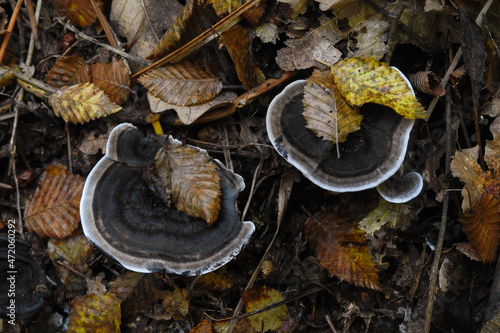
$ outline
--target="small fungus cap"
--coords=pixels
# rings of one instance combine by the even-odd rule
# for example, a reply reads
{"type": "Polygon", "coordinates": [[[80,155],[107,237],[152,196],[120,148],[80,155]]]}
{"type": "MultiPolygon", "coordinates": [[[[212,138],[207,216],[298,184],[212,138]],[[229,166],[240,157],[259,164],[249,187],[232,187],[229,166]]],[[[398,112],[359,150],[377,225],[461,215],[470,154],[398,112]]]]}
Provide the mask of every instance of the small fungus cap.
{"type": "Polygon", "coordinates": [[[145,138],[141,132],[130,124],[121,124],[114,128],[108,140],[106,155],[97,163],[86,180],[80,206],[80,211],[83,230],[88,239],[102,251],[119,262],[128,269],[139,272],[164,272],[183,275],[194,275],[207,273],[220,267],[236,256],[248,241],[255,228],[252,222],[240,222],[235,203],[238,193],[245,187],[242,178],[224,167],[219,161],[214,160],[220,178],[221,192],[221,208],[217,221],[210,227],[205,221],[192,217],[167,205],[150,190],[142,175],[145,167],[152,162],[162,143],[156,138],[145,138]]]}
{"type": "Polygon", "coordinates": [[[272,100],[268,109],[266,123],[269,139],[279,154],[303,173],[305,177],[324,189],[337,192],[350,192],[359,191],[376,187],[388,179],[397,172],[404,160],[411,130],[414,124],[414,120],[404,118],[388,107],[372,103],[368,103],[362,106],[360,111],[363,116],[360,130],[350,133],[345,142],[339,144],[340,157],[337,157],[337,149],[334,143],[317,137],[314,133],[305,127],[306,123],[302,114],[304,110],[302,102],[303,92],[306,80],[298,80],[290,84],[272,100]]]}

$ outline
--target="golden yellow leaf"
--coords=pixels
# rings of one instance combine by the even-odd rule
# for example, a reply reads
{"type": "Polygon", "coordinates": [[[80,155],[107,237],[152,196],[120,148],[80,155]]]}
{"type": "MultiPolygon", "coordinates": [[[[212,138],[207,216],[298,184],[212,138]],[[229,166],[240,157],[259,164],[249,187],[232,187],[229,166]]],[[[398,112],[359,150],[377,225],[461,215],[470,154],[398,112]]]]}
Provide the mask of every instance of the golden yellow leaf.
{"type": "Polygon", "coordinates": [[[83,278],[67,268],[70,267],[89,278],[92,276],[92,272],[87,263],[93,248],[83,233],[60,240],[51,238],[48,243],[48,253],[50,258],[56,269],[58,276],[64,284],[67,290],[76,292],[77,291],[83,292],[86,288],[86,284],[83,278]]]}
{"type": "Polygon", "coordinates": [[[13,72],[9,69],[4,67],[0,67],[0,89],[2,89],[14,83],[15,81],[15,76],[13,72]]]}
{"type": "Polygon", "coordinates": [[[120,332],[121,313],[119,300],[112,293],[104,293],[102,294],[92,294],[77,298],[72,301],[70,309],[69,318],[68,333],[86,333],[90,332],[97,333],[107,333],[120,332]]]}
{"type": "Polygon", "coordinates": [[[258,66],[251,52],[251,40],[246,30],[239,25],[236,25],[222,34],[222,39],[234,63],[238,77],[246,90],[249,90],[264,82],[266,79],[264,74],[258,66]]]}
{"type": "Polygon", "coordinates": [[[409,217],[411,210],[411,206],[405,204],[391,203],[380,197],[380,202],[377,208],[371,212],[364,218],[360,221],[359,226],[366,234],[370,234],[372,235],[382,227],[387,224],[392,228],[396,228],[398,227],[404,230],[410,222],[409,217]]]}
{"type": "MultiPolygon", "coordinates": [[[[276,290],[265,286],[262,287],[243,291],[241,296],[245,306],[246,312],[249,313],[282,301],[284,300],[283,296],[276,290]]],[[[285,304],[280,306],[248,317],[252,327],[256,332],[265,332],[279,329],[288,314],[288,309],[285,304]]]]}
{"type": "Polygon", "coordinates": [[[246,2],[245,0],[209,0],[208,4],[209,2],[213,7],[217,15],[221,15],[230,13],[246,2]]]}
{"type": "Polygon", "coordinates": [[[211,12],[208,10],[212,8],[206,7],[206,0],[187,0],[183,9],[161,39],[152,52],[148,55],[147,59],[158,59],[163,57],[191,40],[205,30],[201,25],[204,19],[205,21],[211,12]]]}
{"type": "Polygon", "coordinates": [[[77,175],[73,175],[62,166],[57,167],[50,167],[42,174],[40,183],[36,190],[34,195],[26,202],[25,215],[26,225],[29,231],[35,232],[41,237],[63,238],[71,235],[79,223],[79,205],[84,183],[84,179],[77,175]]]}
{"type": "Polygon", "coordinates": [[[315,71],[312,76],[307,79],[304,89],[304,99],[303,97],[304,110],[303,115],[306,120],[306,127],[314,132],[316,136],[321,137],[325,140],[329,140],[335,143],[340,143],[345,141],[349,133],[359,130],[362,119],[362,115],[359,114],[359,108],[348,105],[345,100],[340,94],[335,84],[329,75],[324,75],[319,72],[315,71]]]}
{"type": "Polygon", "coordinates": [[[483,262],[491,262],[495,261],[498,248],[500,244],[500,214],[499,210],[500,204],[500,199],[497,198],[489,193],[485,193],[481,198],[479,203],[472,207],[470,211],[464,213],[460,220],[462,224],[462,228],[468,238],[476,253],[483,262]]]}
{"type": "Polygon", "coordinates": [[[190,333],[212,333],[213,331],[212,327],[212,323],[206,319],[203,319],[198,325],[192,328],[189,332],[190,333]]]}
{"type": "Polygon", "coordinates": [[[76,85],[69,87],[64,87],[49,97],[49,101],[53,108],[56,116],[63,118],[65,122],[82,123],[110,115],[119,111],[121,107],[111,102],[106,94],[101,90],[97,88],[91,83],[85,83],[76,85]]]}
{"type": "Polygon", "coordinates": [[[206,152],[191,146],[186,146],[169,137],[166,144],[158,153],[155,159],[155,164],[157,167],[158,177],[162,182],[160,191],[165,192],[168,199],[171,199],[177,210],[182,211],[191,216],[197,218],[202,218],[210,225],[216,221],[219,213],[221,192],[220,185],[220,179],[215,165],[206,152]]]}
{"type": "Polygon", "coordinates": [[[360,106],[366,103],[375,103],[387,106],[393,109],[399,114],[410,119],[424,118],[426,114],[425,110],[422,106],[416,99],[413,94],[405,79],[401,76],[399,71],[384,63],[378,61],[372,58],[365,59],[353,57],[340,61],[331,68],[331,72],[340,92],[350,105],[360,106]]]}
{"type": "Polygon", "coordinates": [[[87,66],[84,59],[78,56],[70,56],[66,57],[57,59],[55,63],[45,78],[45,82],[53,87],[60,88],[64,86],[70,86],[75,84],[89,82],[90,80],[90,71],[89,66],[87,66]]]}
{"type": "Polygon", "coordinates": [[[222,90],[222,82],[220,78],[215,76],[209,69],[189,62],[180,62],[182,63],[170,64],[160,68],[152,70],[139,78],[139,82],[153,95],[168,103],[184,106],[200,104],[211,100],[217,96],[222,90]]]}
{"type": "Polygon", "coordinates": [[[229,289],[233,286],[233,282],[228,278],[222,275],[212,272],[205,274],[201,275],[196,281],[196,286],[204,287],[210,290],[216,290],[221,291],[229,289]]]}
{"type": "Polygon", "coordinates": [[[129,71],[123,60],[113,60],[110,64],[99,62],[90,66],[91,78],[91,82],[98,88],[104,91],[105,94],[109,97],[111,101],[119,105],[126,101],[130,93],[130,84],[129,71]]]}
{"type": "MultiPolygon", "coordinates": [[[[94,23],[97,19],[97,15],[90,1],[84,0],[54,0],[54,7],[57,9],[60,16],[64,16],[70,20],[73,25],[81,27],[86,27],[94,23]]],[[[103,3],[99,0],[96,0],[96,2],[101,9],[102,7],[103,3]]]]}

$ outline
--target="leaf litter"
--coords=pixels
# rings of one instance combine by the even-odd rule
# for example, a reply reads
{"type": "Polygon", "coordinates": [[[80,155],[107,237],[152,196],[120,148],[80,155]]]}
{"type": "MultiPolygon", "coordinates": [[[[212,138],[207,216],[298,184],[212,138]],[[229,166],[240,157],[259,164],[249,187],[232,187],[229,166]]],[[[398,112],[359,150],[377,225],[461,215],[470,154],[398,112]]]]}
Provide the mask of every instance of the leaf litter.
{"type": "MultiPolygon", "coordinates": [[[[70,318],[67,331],[137,332],[153,326],[155,331],[257,332],[386,331],[427,332],[430,323],[444,331],[474,331],[483,326],[468,313],[445,305],[452,291],[457,304],[466,304],[474,314],[486,313],[496,305],[481,301],[498,297],[491,280],[496,279],[494,264],[479,264],[461,253],[473,252],[484,263],[495,263],[499,244],[498,123],[488,108],[499,96],[491,74],[498,70],[496,49],[483,44],[499,45],[498,37],[488,32],[498,30],[498,4],[474,3],[459,10],[448,4],[431,7],[431,1],[387,3],[381,2],[322,1],[312,7],[301,1],[246,5],[237,1],[189,1],[183,6],[155,1],[112,1],[110,9],[98,1],[65,0],[43,5],[47,15],[64,15],[67,23],[48,24],[44,15],[37,25],[44,42],[23,64],[13,55],[28,47],[29,35],[37,29],[23,19],[24,31],[15,30],[2,69],[4,93],[15,96],[16,81],[28,90],[22,103],[2,102],[4,132],[0,135],[0,158],[5,172],[0,180],[2,225],[16,219],[18,236],[29,240],[56,287],[45,301],[47,305],[30,327],[58,332],[65,329],[45,320],[56,314],[70,318]],[[246,250],[225,267],[198,278],[129,272],[91,246],[79,230],[78,205],[82,181],[101,155],[108,130],[121,122],[131,122],[152,136],[154,122],[179,141],[207,149],[208,154],[198,158],[198,149],[185,151],[172,144],[162,167],[172,172],[161,190],[174,205],[209,222],[217,218],[217,181],[209,162],[216,157],[242,175],[247,187],[238,200],[239,210],[258,227],[246,250]],[[283,175],[290,167],[271,150],[261,123],[271,98],[282,88],[281,71],[293,71],[293,75],[310,81],[303,99],[306,109],[303,120],[317,136],[340,143],[364,125],[356,108],[368,102],[386,105],[407,118],[427,118],[417,123],[403,168],[420,172],[432,186],[408,204],[386,204],[371,190],[356,194],[334,194],[319,189],[300,176],[290,183],[283,175]],[[436,294],[433,316],[424,310],[432,280],[427,257],[433,257],[443,202],[434,199],[448,189],[461,189],[449,205],[443,262],[452,262],[455,257],[463,267],[450,273],[452,284],[436,294]],[[455,82],[430,113],[425,110],[432,101],[420,92],[415,99],[394,65],[407,76],[430,70],[444,80],[451,65],[444,53],[456,54],[459,45],[463,46],[467,75],[455,82]],[[177,62],[186,56],[190,60],[179,86],[170,92],[141,84],[151,75],[182,64],[177,62]],[[461,122],[462,130],[447,149],[453,157],[450,176],[440,162],[446,150],[439,146],[446,137],[446,99],[455,106],[451,122],[461,122]],[[199,111],[168,106],[151,118],[147,94],[183,105],[193,100],[199,111]],[[115,44],[95,8],[103,8],[124,47],[124,51],[106,47],[115,44]],[[39,180],[17,190],[16,171],[31,169],[39,180]],[[207,69],[217,81],[195,82],[195,89],[186,89],[193,77],[207,69]],[[62,36],[67,28],[77,29],[77,42],[62,47],[62,36]],[[198,134],[209,126],[218,132],[216,142],[198,134]],[[477,27],[471,23],[485,5],[490,7],[477,27]],[[470,54],[482,54],[490,52],[479,64],[470,64],[470,54]],[[484,95],[469,91],[467,80],[483,88],[484,95]],[[148,58],[159,63],[138,76],[148,58]],[[69,170],[51,171],[46,167],[59,162],[69,170]],[[213,180],[208,188],[197,180],[200,175],[213,180]],[[222,94],[230,97],[224,102],[209,103],[222,94]],[[33,67],[32,75],[15,69],[33,67]],[[318,74],[326,65],[331,74],[318,74]],[[85,296],[86,284],[95,286],[85,296]],[[466,101],[474,96],[473,109],[466,101]],[[126,13],[138,13],[132,20],[126,13]],[[25,217],[21,226],[19,212],[25,217]]],[[[499,327],[486,316],[483,328],[499,327]]],[[[164,84],[162,75],[156,75],[157,84],[164,84]]]]}

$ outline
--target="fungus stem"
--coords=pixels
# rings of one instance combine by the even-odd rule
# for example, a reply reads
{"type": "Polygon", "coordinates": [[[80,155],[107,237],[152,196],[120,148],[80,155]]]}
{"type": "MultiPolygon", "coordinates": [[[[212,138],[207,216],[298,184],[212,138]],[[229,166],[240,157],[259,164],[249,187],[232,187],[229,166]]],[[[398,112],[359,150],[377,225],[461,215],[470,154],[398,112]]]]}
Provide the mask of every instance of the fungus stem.
{"type": "Polygon", "coordinates": [[[157,119],[156,121],[152,122],[152,124],[154,128],[156,134],[159,135],[164,135],[164,133],[160,123],[157,119]]]}

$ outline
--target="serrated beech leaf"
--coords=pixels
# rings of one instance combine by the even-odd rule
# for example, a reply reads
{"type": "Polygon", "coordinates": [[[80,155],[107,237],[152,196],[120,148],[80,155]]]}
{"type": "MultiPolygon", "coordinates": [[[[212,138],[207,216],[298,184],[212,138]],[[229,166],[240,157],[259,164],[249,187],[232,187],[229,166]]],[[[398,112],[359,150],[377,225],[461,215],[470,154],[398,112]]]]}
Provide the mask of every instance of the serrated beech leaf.
{"type": "Polygon", "coordinates": [[[411,209],[411,205],[403,204],[391,203],[380,197],[380,202],[377,208],[371,212],[364,218],[360,221],[359,226],[366,234],[372,235],[382,227],[387,224],[391,228],[399,228],[403,230],[407,227],[410,222],[409,220],[409,216],[411,209]]]}
{"type": "Polygon", "coordinates": [[[45,82],[50,85],[57,88],[61,88],[64,86],[71,86],[80,83],[90,82],[90,68],[86,64],[84,59],[78,56],[70,56],[66,57],[57,59],[55,63],[50,70],[45,79],[45,82]]]}
{"type": "Polygon", "coordinates": [[[487,263],[492,262],[496,259],[497,250],[500,244],[500,214],[499,210],[500,200],[489,193],[485,193],[481,198],[480,202],[469,211],[464,213],[460,220],[463,230],[467,236],[476,253],[482,261],[487,263]]]}
{"type": "MultiPolygon", "coordinates": [[[[83,28],[89,26],[97,20],[97,15],[90,1],[74,0],[54,0],[54,6],[57,10],[60,16],[64,16],[67,18],[75,25],[83,28]]],[[[99,8],[102,8],[103,3],[99,0],[95,0],[99,8]]]]}
{"type": "Polygon", "coordinates": [[[92,332],[99,333],[107,333],[120,332],[121,313],[119,300],[112,293],[104,293],[102,294],[92,294],[77,298],[72,301],[69,316],[69,323],[67,332],[76,333],[92,332]]]}
{"type": "Polygon", "coordinates": [[[203,67],[187,62],[180,62],[182,63],[170,64],[160,68],[152,70],[139,78],[139,82],[153,95],[168,103],[184,106],[200,104],[211,100],[217,96],[222,90],[222,82],[220,78],[215,76],[208,68],[203,67]]]}
{"type": "MultiPolygon", "coordinates": [[[[243,291],[241,296],[247,313],[261,309],[284,300],[283,296],[276,290],[265,286],[262,287],[243,291]]],[[[280,306],[248,317],[252,327],[256,332],[262,332],[273,331],[279,329],[288,314],[288,309],[285,304],[280,306]]]]}
{"type": "Polygon", "coordinates": [[[304,99],[303,97],[304,110],[303,115],[306,121],[306,127],[314,132],[316,136],[321,137],[325,140],[329,140],[335,143],[340,143],[345,141],[349,133],[359,130],[362,117],[359,113],[359,108],[348,105],[345,100],[340,94],[333,81],[329,75],[324,75],[319,72],[314,72],[312,76],[307,79],[304,89],[304,99]]]}
{"type": "Polygon", "coordinates": [[[424,118],[426,114],[425,110],[422,106],[416,99],[407,83],[397,70],[384,63],[378,61],[372,58],[365,59],[353,57],[340,61],[331,67],[331,72],[340,92],[350,105],[360,106],[366,103],[376,103],[390,107],[398,113],[406,118],[413,119],[424,118]]]}
{"type": "Polygon", "coordinates": [[[49,166],[46,171],[42,174],[40,183],[31,199],[26,203],[25,214],[26,227],[32,232],[36,232],[41,237],[63,238],[72,234],[79,222],[79,205],[84,183],[84,179],[77,175],[73,175],[62,166],[49,166]]]}
{"type": "Polygon", "coordinates": [[[82,124],[91,120],[101,118],[117,112],[122,108],[112,102],[104,92],[90,83],[85,83],[76,85],[69,87],[64,87],[49,97],[49,101],[53,108],[55,114],[66,122],[78,123],[82,124]]]}
{"type": "Polygon", "coordinates": [[[91,78],[91,82],[98,88],[104,91],[105,94],[109,97],[111,101],[119,105],[126,101],[130,93],[130,84],[129,71],[123,60],[114,60],[110,63],[103,63],[101,62],[90,65],[91,78]]]}

